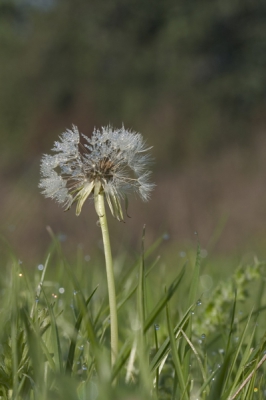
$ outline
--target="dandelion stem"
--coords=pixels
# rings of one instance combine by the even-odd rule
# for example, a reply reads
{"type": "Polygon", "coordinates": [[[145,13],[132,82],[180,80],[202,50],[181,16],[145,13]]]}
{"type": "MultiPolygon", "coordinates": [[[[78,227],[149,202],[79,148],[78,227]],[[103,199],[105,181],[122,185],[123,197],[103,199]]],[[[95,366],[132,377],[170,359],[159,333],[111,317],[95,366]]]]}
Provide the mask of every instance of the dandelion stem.
{"type": "Polygon", "coordinates": [[[111,362],[112,366],[114,365],[117,357],[118,351],[118,333],[117,312],[116,299],[115,284],[113,268],[113,264],[111,250],[109,234],[107,221],[104,202],[104,193],[100,192],[97,196],[99,219],[102,232],[106,267],[107,280],[109,300],[110,314],[111,343],[111,362]]]}

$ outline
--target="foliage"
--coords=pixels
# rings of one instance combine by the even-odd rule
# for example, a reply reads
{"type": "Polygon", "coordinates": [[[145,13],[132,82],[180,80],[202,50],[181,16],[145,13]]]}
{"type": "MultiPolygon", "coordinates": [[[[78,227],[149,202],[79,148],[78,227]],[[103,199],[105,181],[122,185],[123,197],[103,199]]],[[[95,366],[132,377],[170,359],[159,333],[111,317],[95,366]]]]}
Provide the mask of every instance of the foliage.
{"type": "Polygon", "coordinates": [[[249,296],[249,293],[247,289],[250,283],[255,280],[258,280],[261,276],[260,272],[264,264],[255,259],[254,264],[250,265],[240,266],[228,280],[220,282],[215,289],[210,295],[208,299],[205,303],[197,317],[194,326],[195,331],[199,332],[203,332],[208,335],[212,332],[215,332],[218,327],[226,326],[228,322],[228,317],[232,303],[233,303],[237,294],[237,302],[245,302],[249,296]]]}
{"type": "MultiPolygon", "coordinates": [[[[178,267],[177,276],[169,286],[163,287],[158,272],[158,259],[152,260],[161,240],[149,249],[144,251],[132,266],[115,264],[119,270],[117,300],[118,308],[120,351],[114,369],[110,366],[109,313],[107,294],[103,282],[103,271],[95,266],[86,271],[82,263],[69,265],[55,238],[45,264],[40,264],[36,272],[29,274],[15,258],[11,256],[9,268],[2,273],[1,292],[0,371],[0,399],[36,399],[40,400],[57,399],[81,400],[86,399],[162,399],[263,399],[266,387],[263,373],[266,347],[265,325],[248,303],[247,290],[251,280],[260,278],[264,280],[263,273],[266,263],[255,260],[253,265],[238,269],[227,282],[221,282],[212,293],[213,306],[212,315],[208,312],[210,301],[199,300],[199,278],[201,274],[201,252],[198,246],[192,274],[184,280],[188,270],[187,265],[178,267]],[[209,330],[206,334],[199,336],[196,329],[199,323],[204,324],[204,319],[209,330]],[[237,305],[240,300],[244,311],[238,318],[237,305]]],[[[254,302],[264,316],[264,301],[262,293],[254,302]]]]}
{"type": "Polygon", "coordinates": [[[136,128],[145,127],[145,136],[153,135],[157,158],[172,165],[184,157],[212,152],[233,142],[243,143],[251,138],[251,129],[256,121],[265,124],[262,117],[265,100],[266,76],[265,72],[266,56],[265,22],[266,7],[264,2],[233,2],[229,0],[179,1],[169,0],[153,2],[149,0],[112,1],[52,0],[47,1],[13,0],[1,0],[0,5],[0,44],[2,57],[6,60],[0,66],[0,112],[1,146],[5,146],[5,157],[20,153],[19,157],[26,162],[22,150],[27,148],[27,157],[45,144],[47,136],[63,130],[73,122],[83,127],[89,126],[88,134],[92,131],[94,126],[107,125],[111,119],[116,126],[122,120],[126,125],[136,128]]]}

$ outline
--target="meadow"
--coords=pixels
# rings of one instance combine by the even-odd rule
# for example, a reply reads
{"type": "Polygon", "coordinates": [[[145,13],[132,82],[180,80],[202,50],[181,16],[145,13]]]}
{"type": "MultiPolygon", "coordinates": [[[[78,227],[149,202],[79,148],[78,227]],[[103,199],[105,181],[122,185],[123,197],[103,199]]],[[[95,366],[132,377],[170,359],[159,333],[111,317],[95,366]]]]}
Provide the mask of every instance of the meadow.
{"type": "Polygon", "coordinates": [[[50,230],[51,244],[42,262],[32,272],[11,252],[1,277],[0,394],[0,399],[36,399],[40,400],[61,399],[77,400],[110,399],[205,399],[264,399],[266,395],[266,384],[264,374],[264,363],[266,356],[264,277],[265,262],[254,258],[232,267],[225,264],[223,268],[227,269],[226,277],[222,280],[215,275],[215,258],[207,262],[206,250],[202,250],[199,243],[194,248],[190,247],[176,257],[175,265],[170,265],[174,255],[165,254],[163,248],[169,237],[163,235],[149,248],[145,249],[145,228],[141,239],[139,254],[122,254],[114,259],[118,322],[119,351],[115,364],[111,365],[110,334],[110,314],[103,254],[99,254],[88,261],[83,249],[79,248],[75,257],[69,261],[64,255],[59,237],[50,230]]]}

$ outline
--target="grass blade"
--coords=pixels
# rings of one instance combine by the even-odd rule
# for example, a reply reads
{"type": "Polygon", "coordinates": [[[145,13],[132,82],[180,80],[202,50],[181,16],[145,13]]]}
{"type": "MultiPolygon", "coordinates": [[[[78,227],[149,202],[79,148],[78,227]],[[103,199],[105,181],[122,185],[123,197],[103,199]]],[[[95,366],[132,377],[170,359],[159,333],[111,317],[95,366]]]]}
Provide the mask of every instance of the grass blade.
{"type": "MultiPolygon", "coordinates": [[[[170,341],[169,336],[163,343],[160,347],[158,351],[155,355],[151,361],[150,366],[150,370],[153,371],[160,365],[166,355],[169,353],[170,349],[170,341]]],[[[180,335],[182,330],[184,326],[188,321],[190,317],[191,319],[191,312],[194,307],[195,306],[191,306],[186,312],[180,322],[176,325],[174,329],[174,333],[176,338],[180,335]]]]}
{"type": "Polygon", "coordinates": [[[43,288],[42,289],[42,293],[49,311],[49,313],[51,320],[52,340],[54,350],[55,360],[56,370],[60,373],[64,372],[63,371],[62,352],[63,351],[61,351],[60,338],[58,331],[58,329],[55,316],[54,314],[53,307],[48,301],[47,297],[43,288]]]}
{"type": "Polygon", "coordinates": [[[142,254],[139,268],[139,272],[138,293],[137,301],[138,305],[137,308],[138,310],[138,316],[141,328],[141,337],[143,337],[145,322],[145,289],[144,268],[144,246],[145,230],[145,226],[143,227],[142,242],[142,254]]]}
{"type": "Polygon", "coordinates": [[[176,291],[184,275],[185,269],[185,264],[177,277],[172,283],[164,295],[158,302],[157,304],[147,318],[145,322],[144,330],[144,334],[146,332],[153,323],[156,318],[161,311],[165,306],[168,301],[169,301],[176,291]]]}
{"type": "MultiPolygon", "coordinates": [[[[195,263],[192,280],[190,286],[189,296],[188,301],[188,306],[195,304],[197,300],[199,280],[200,270],[201,259],[200,252],[201,251],[199,243],[198,243],[195,263]]],[[[190,357],[191,349],[187,341],[183,341],[183,343],[181,347],[182,363],[184,371],[184,377],[187,382],[189,377],[190,363],[190,357]]],[[[192,330],[192,319],[190,319],[184,331],[189,340],[191,340],[192,330]]]]}
{"type": "Polygon", "coordinates": [[[176,339],[171,319],[170,319],[168,303],[166,305],[166,309],[167,321],[169,337],[170,345],[172,352],[173,361],[176,375],[178,379],[180,390],[181,399],[184,399],[189,400],[189,395],[187,391],[187,386],[184,378],[183,371],[177,350],[176,339]]]}
{"type": "MultiPolygon", "coordinates": [[[[233,395],[232,394],[235,390],[240,378],[243,373],[244,366],[247,362],[250,355],[250,351],[256,329],[256,327],[254,327],[253,332],[250,336],[250,337],[246,346],[245,352],[241,358],[240,364],[236,366],[237,360],[242,348],[244,343],[244,339],[246,338],[247,332],[250,322],[252,314],[252,311],[245,326],[237,347],[232,361],[230,367],[228,374],[228,377],[232,377],[234,369],[236,370],[236,374],[234,378],[234,381],[230,389],[230,391],[227,390],[225,394],[229,397],[233,395]]],[[[226,386],[227,380],[225,383],[225,388],[226,386]]]]}
{"type": "Polygon", "coordinates": [[[226,348],[225,357],[223,365],[221,367],[216,380],[213,386],[212,387],[210,394],[210,398],[211,400],[215,400],[218,398],[220,399],[222,396],[224,388],[226,388],[226,383],[228,380],[228,376],[229,378],[228,372],[230,368],[231,357],[232,355],[232,351],[230,351],[231,339],[234,327],[234,323],[236,304],[236,295],[235,293],[235,298],[232,310],[231,316],[230,331],[228,337],[226,348]]]}
{"type": "MultiPolygon", "coordinates": [[[[72,337],[71,341],[67,358],[66,367],[66,371],[67,373],[71,373],[73,365],[75,350],[77,341],[77,337],[84,315],[83,310],[81,310],[77,318],[74,329],[74,337],[72,337]]],[[[86,307],[87,307],[91,300],[98,287],[98,285],[93,291],[85,303],[86,307]]]]}

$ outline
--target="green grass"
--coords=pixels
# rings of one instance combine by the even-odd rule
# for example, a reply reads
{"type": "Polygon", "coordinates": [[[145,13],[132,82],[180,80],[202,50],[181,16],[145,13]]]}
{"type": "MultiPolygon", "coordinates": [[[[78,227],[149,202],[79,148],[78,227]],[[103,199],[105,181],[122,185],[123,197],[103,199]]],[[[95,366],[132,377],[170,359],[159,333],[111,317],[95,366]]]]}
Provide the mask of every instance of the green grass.
{"type": "Polygon", "coordinates": [[[225,280],[206,287],[206,276],[211,277],[211,272],[205,268],[200,246],[192,252],[188,261],[180,257],[180,265],[169,265],[169,273],[163,276],[161,266],[162,262],[158,256],[162,237],[150,249],[144,250],[144,237],[139,257],[131,264],[125,256],[122,263],[115,259],[119,337],[119,354],[115,365],[111,368],[109,311],[104,264],[104,259],[87,264],[79,253],[79,261],[69,263],[65,258],[58,241],[54,237],[43,267],[34,271],[26,270],[11,253],[7,267],[2,269],[0,288],[1,309],[0,318],[0,399],[68,400],[149,399],[207,400],[246,399],[266,399],[266,382],[264,376],[264,360],[266,356],[266,337],[264,281],[266,263],[255,259],[251,263],[237,266],[225,280]],[[169,284],[169,277],[174,269],[175,275],[169,284]]]}

